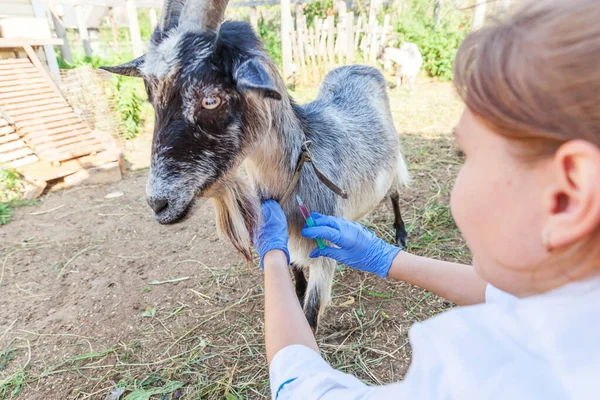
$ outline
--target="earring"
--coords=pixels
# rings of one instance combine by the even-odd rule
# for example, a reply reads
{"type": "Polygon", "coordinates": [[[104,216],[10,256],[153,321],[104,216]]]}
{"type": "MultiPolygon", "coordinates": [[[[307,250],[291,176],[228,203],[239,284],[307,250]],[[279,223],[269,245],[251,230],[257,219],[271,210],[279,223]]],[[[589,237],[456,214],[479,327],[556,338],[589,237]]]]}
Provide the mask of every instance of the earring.
{"type": "Polygon", "coordinates": [[[544,247],[548,252],[552,252],[553,249],[550,243],[550,237],[549,239],[550,234],[550,230],[549,228],[545,228],[542,234],[542,244],[544,247]]]}

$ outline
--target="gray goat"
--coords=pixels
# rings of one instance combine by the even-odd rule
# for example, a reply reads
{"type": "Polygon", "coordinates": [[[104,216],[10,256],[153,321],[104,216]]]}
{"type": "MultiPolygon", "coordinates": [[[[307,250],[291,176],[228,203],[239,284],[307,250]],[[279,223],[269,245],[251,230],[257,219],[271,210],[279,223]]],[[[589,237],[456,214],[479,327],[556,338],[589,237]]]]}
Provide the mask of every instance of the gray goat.
{"type": "MultiPolygon", "coordinates": [[[[259,221],[260,200],[273,199],[281,201],[286,191],[300,196],[313,211],[355,219],[366,216],[389,192],[395,213],[396,240],[405,245],[406,234],[400,213],[397,186],[408,181],[408,172],[399,148],[399,141],[392,119],[383,76],[375,69],[365,66],[349,66],[336,69],[326,76],[316,100],[304,106],[297,105],[289,95],[275,65],[248,24],[240,22],[221,22],[228,0],[165,0],[160,23],[153,35],[147,54],[121,66],[102,68],[113,73],[143,78],[156,118],[147,199],[157,221],[163,224],[175,223],[185,217],[197,196],[210,197],[214,201],[219,229],[226,233],[236,248],[251,260],[251,231],[259,221]],[[314,165],[322,174],[307,166],[295,173],[308,141],[314,165]],[[348,193],[347,199],[338,196],[322,182],[329,179],[348,193]],[[239,177],[238,170],[244,162],[250,180],[239,177]]],[[[330,259],[310,259],[308,255],[316,243],[299,235],[304,221],[294,200],[282,203],[289,222],[289,246],[297,293],[311,327],[316,330],[319,317],[329,300],[336,262],[330,259]],[[308,283],[303,271],[309,269],[308,283]]]]}

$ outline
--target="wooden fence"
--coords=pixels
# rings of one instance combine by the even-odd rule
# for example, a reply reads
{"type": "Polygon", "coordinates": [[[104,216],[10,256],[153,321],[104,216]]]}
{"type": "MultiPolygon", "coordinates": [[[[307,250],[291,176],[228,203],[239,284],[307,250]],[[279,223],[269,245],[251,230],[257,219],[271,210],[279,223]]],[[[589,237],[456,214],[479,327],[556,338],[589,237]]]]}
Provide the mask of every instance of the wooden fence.
{"type": "Polygon", "coordinates": [[[324,65],[328,69],[336,66],[357,63],[376,65],[380,53],[390,36],[391,31],[389,14],[385,16],[383,25],[379,24],[376,18],[369,18],[370,22],[360,16],[356,17],[353,12],[340,12],[337,16],[331,15],[324,19],[316,18],[311,26],[307,26],[306,18],[300,6],[296,8],[295,28],[290,31],[293,60],[297,75],[314,72],[315,67],[320,70],[324,65]]]}

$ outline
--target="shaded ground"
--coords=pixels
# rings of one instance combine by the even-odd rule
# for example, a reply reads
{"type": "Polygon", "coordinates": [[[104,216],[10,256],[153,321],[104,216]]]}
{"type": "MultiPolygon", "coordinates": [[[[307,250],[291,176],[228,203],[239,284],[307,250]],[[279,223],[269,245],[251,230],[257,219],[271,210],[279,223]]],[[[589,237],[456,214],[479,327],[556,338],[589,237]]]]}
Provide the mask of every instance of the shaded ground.
{"type": "MultiPolygon", "coordinates": [[[[211,202],[200,200],[191,218],[176,226],[161,226],[153,220],[144,198],[147,170],[143,169],[149,141],[147,136],[128,143],[130,164],[141,170],[129,172],[123,181],[113,185],[85,187],[48,194],[38,205],[17,209],[13,222],[0,228],[0,398],[49,399],[92,399],[119,398],[211,399],[268,398],[268,380],[263,341],[262,275],[256,266],[246,266],[230,244],[217,238],[211,202]],[[118,193],[122,196],[105,199],[105,195],[118,193]]],[[[378,384],[401,380],[411,360],[406,335],[411,324],[451,307],[451,303],[405,283],[387,281],[340,267],[333,288],[333,302],[317,336],[325,357],[337,368],[355,374],[368,383],[378,384]]],[[[392,109],[415,182],[402,196],[402,208],[409,232],[410,251],[446,259],[468,262],[469,256],[450,217],[448,202],[450,186],[461,162],[449,134],[461,109],[449,85],[421,81],[412,97],[403,92],[392,95],[392,109]]],[[[391,241],[392,215],[387,203],[363,222],[391,241]]],[[[314,95],[315,89],[298,91],[295,96],[301,100],[314,95]]]]}

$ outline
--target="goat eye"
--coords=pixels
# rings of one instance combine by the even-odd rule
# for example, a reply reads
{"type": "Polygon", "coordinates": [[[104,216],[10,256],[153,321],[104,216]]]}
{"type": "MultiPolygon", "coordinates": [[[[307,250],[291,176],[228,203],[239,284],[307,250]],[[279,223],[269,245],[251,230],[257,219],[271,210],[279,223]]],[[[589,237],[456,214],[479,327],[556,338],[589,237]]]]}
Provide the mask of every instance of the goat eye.
{"type": "Polygon", "coordinates": [[[203,109],[211,110],[215,109],[220,106],[222,101],[221,101],[220,97],[214,96],[210,96],[208,97],[204,97],[201,104],[203,109]]]}

